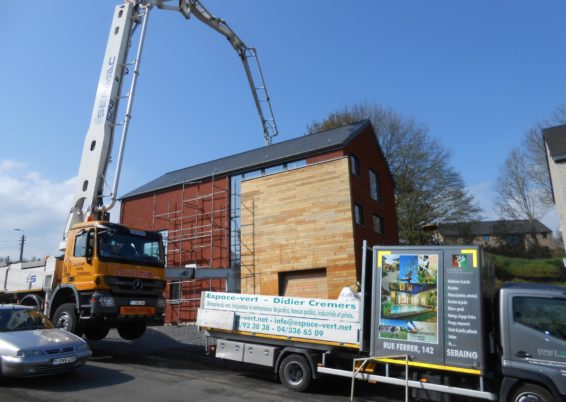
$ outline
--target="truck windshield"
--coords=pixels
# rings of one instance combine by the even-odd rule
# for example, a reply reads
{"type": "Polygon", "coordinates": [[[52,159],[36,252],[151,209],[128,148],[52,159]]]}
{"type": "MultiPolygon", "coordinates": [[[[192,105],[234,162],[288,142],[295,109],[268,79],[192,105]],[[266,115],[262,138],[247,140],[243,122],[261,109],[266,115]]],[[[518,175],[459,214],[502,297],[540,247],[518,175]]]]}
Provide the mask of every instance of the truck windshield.
{"type": "Polygon", "coordinates": [[[140,265],[163,266],[163,253],[160,238],[155,236],[148,236],[146,232],[139,232],[139,234],[127,231],[120,231],[109,229],[99,229],[97,235],[98,257],[104,261],[112,261],[140,265]]]}

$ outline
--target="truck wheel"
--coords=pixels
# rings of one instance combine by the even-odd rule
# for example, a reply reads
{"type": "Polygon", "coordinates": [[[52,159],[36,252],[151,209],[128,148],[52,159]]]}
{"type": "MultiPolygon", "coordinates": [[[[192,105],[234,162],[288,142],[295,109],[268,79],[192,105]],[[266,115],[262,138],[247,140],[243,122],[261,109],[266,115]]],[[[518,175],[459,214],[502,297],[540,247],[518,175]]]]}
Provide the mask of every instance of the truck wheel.
{"type": "Polygon", "coordinates": [[[56,326],[74,334],[78,336],[82,336],[82,329],[79,324],[79,318],[74,303],[65,303],[57,308],[53,317],[53,321],[56,326]]]}
{"type": "Polygon", "coordinates": [[[90,340],[100,340],[106,337],[109,332],[110,328],[106,326],[103,326],[99,327],[90,327],[85,328],[85,337],[90,340]]]}
{"type": "Polygon", "coordinates": [[[542,387],[534,384],[523,384],[514,392],[510,402],[553,402],[554,398],[549,391],[542,387]]]}
{"type": "Polygon", "coordinates": [[[28,295],[21,300],[19,304],[26,306],[30,306],[35,308],[36,310],[41,311],[41,307],[43,304],[43,298],[37,295],[28,295]]]}
{"type": "Polygon", "coordinates": [[[124,323],[118,326],[117,329],[119,334],[123,339],[130,340],[134,340],[140,338],[144,333],[146,329],[146,322],[133,322],[131,323],[124,323]]]}
{"type": "Polygon", "coordinates": [[[299,392],[305,391],[310,385],[312,377],[311,369],[307,360],[304,356],[297,354],[291,354],[284,358],[279,367],[279,376],[281,383],[290,389],[299,392]]]}

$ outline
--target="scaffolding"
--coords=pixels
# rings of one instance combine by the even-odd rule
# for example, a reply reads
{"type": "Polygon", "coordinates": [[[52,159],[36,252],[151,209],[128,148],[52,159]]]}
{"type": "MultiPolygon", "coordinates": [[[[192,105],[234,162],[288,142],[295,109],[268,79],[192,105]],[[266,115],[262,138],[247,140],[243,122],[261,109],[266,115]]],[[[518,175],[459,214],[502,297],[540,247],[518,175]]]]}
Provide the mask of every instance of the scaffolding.
{"type": "MultiPolygon", "coordinates": [[[[240,247],[240,273],[241,283],[247,283],[251,278],[252,284],[253,294],[255,294],[257,290],[257,282],[256,284],[257,277],[255,255],[255,203],[253,198],[249,207],[240,201],[240,210],[244,209],[250,214],[251,222],[246,224],[240,224],[240,233],[239,237],[240,247]],[[248,230],[251,240],[246,242],[242,240],[241,232],[242,228],[248,230]]],[[[240,219],[242,214],[240,212],[240,219]]]]}
{"type": "MultiPolygon", "coordinates": [[[[214,174],[210,181],[194,182],[183,182],[180,192],[180,201],[177,193],[154,194],[153,203],[153,228],[167,233],[164,237],[168,266],[203,268],[221,268],[227,265],[228,257],[230,225],[229,201],[229,179],[215,180],[214,174]],[[162,197],[167,197],[167,205],[164,209],[162,197]]],[[[194,321],[199,304],[201,290],[219,290],[221,279],[186,279],[171,282],[167,300],[169,320],[173,322],[194,321]]]]}

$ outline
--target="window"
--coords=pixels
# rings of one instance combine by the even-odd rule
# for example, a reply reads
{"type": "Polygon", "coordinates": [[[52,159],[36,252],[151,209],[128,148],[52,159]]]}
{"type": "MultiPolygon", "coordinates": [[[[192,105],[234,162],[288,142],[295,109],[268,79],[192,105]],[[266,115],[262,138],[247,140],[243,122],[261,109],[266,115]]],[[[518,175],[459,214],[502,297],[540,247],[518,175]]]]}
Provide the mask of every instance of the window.
{"type": "Polygon", "coordinates": [[[364,223],[363,214],[363,210],[362,206],[358,204],[354,204],[354,213],[355,223],[359,225],[363,225],[364,223]]]}
{"type": "Polygon", "coordinates": [[[370,189],[371,198],[377,201],[380,201],[381,199],[379,180],[377,173],[370,169],[369,171],[370,189]]]}
{"type": "Polygon", "coordinates": [[[86,257],[86,253],[87,243],[88,232],[83,230],[83,231],[77,234],[75,238],[74,252],[73,256],[78,257],[86,257]]]}
{"type": "Polygon", "coordinates": [[[373,228],[376,233],[383,234],[384,232],[384,227],[383,220],[380,216],[376,215],[373,215],[373,228]]]}
{"type": "Polygon", "coordinates": [[[566,340],[566,299],[535,297],[513,297],[513,317],[514,321],[538,331],[551,336],[566,340]]]}
{"type": "Polygon", "coordinates": [[[355,176],[360,176],[360,173],[359,160],[356,155],[352,155],[350,156],[351,168],[352,174],[357,175],[355,176]]]}
{"type": "MultiPolygon", "coordinates": [[[[177,300],[181,299],[181,282],[179,281],[171,281],[170,283],[169,281],[170,289],[169,299],[173,300],[177,300]]],[[[179,303],[174,303],[177,304],[179,303]]]]}
{"type": "Polygon", "coordinates": [[[547,232],[543,232],[542,234],[542,238],[545,239],[547,238],[548,233],[547,232]]]}

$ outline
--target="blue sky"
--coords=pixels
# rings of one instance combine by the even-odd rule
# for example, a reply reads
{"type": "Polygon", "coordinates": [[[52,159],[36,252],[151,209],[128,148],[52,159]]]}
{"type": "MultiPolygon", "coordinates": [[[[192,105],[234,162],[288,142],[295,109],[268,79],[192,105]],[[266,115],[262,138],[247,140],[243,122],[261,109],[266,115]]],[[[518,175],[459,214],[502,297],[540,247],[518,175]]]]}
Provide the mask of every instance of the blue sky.
{"type": "MultiPolygon", "coordinates": [[[[203,3],[214,15],[224,18],[248,46],[257,47],[280,132],[275,142],[303,135],[307,125],[346,105],[358,102],[380,103],[422,123],[453,153],[451,161],[486,211],[486,217],[495,218],[490,210],[492,190],[498,171],[511,148],[519,145],[525,131],[566,101],[566,67],[564,17],[566,5],[563,1],[362,1],[312,1],[208,0],[203,3]]],[[[83,142],[88,125],[113,10],[120,0],[65,1],[39,6],[20,1],[0,2],[0,89],[0,255],[17,256],[18,227],[28,235],[29,255],[43,256],[55,249],[63,231],[83,142]]],[[[154,9],[151,14],[119,192],[124,193],[166,172],[264,145],[261,128],[240,61],[226,40],[196,19],[187,20],[174,12],[154,9]]]]}

